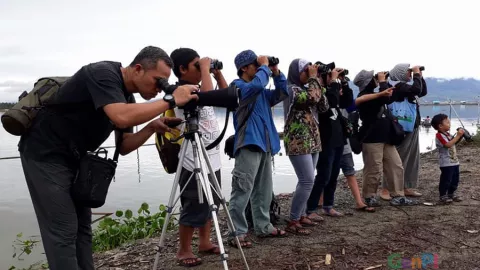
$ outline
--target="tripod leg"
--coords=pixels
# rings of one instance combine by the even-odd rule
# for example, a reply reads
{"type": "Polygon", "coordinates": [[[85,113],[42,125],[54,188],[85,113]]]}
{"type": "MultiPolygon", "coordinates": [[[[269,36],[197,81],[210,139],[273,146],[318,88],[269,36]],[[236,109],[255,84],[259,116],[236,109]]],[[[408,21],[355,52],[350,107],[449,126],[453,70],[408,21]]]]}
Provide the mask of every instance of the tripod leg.
{"type": "MultiPolygon", "coordinates": [[[[178,164],[172,188],[167,207],[167,214],[165,218],[162,230],[155,259],[154,266],[153,270],[157,270],[161,249],[163,248],[167,229],[173,210],[175,204],[174,200],[176,193],[177,187],[179,184],[179,180],[182,168],[184,158],[189,141],[185,139],[181,146],[180,153],[179,164],[178,164]]],[[[180,196],[182,192],[181,190],[180,196]]]]}
{"type": "MultiPolygon", "coordinates": [[[[222,190],[216,177],[209,158],[208,153],[206,149],[202,140],[198,140],[200,143],[200,148],[202,152],[205,163],[208,169],[212,176],[214,189],[219,197],[225,213],[227,217],[227,222],[229,229],[235,236],[237,246],[240,251],[246,269],[249,270],[248,262],[247,261],[237,234],[235,228],[234,224],[227,207],[225,198],[220,190],[222,190]]],[[[222,240],[218,222],[217,215],[216,211],[212,211],[212,218],[214,222],[217,234],[217,239],[222,240]]],[[[211,197],[211,190],[208,185],[208,191],[211,197]]],[[[221,247],[221,251],[223,255],[223,242],[221,247]]],[[[214,201],[212,196],[211,203],[212,207],[214,201]]],[[[227,261],[224,261],[225,266],[227,261]]]]}

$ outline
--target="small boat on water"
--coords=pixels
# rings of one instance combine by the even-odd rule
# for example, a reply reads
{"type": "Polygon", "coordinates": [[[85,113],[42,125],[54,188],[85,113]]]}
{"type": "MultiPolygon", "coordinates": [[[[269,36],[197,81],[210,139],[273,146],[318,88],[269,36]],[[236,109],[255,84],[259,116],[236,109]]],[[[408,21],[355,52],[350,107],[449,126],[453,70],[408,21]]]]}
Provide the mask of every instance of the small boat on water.
{"type": "Polygon", "coordinates": [[[426,118],[421,121],[421,125],[424,127],[431,127],[431,120],[428,115],[427,118],[426,118]]]}

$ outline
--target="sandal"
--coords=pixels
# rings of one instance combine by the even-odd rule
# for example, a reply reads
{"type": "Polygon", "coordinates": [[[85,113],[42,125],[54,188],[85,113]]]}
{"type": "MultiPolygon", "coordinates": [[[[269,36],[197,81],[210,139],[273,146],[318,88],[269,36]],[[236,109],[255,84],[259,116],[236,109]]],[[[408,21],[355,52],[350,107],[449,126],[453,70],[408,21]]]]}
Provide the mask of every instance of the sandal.
{"type": "Polygon", "coordinates": [[[285,230],[285,231],[298,235],[310,235],[311,233],[311,231],[307,229],[304,228],[299,221],[290,221],[288,225],[285,230]]]}
{"type": "Polygon", "coordinates": [[[261,238],[270,238],[285,237],[287,236],[286,232],[281,230],[277,228],[274,228],[274,229],[271,233],[267,234],[262,234],[257,237],[261,238]]]}
{"type": "Polygon", "coordinates": [[[323,217],[322,217],[316,213],[313,213],[309,215],[308,214],[307,218],[314,222],[320,222],[324,221],[323,217]]]}
{"type": "Polygon", "coordinates": [[[333,217],[340,217],[345,215],[337,211],[332,208],[324,208],[323,211],[324,215],[330,216],[333,217]]]}
{"type": "Polygon", "coordinates": [[[191,258],[177,259],[178,263],[178,265],[186,267],[190,267],[197,266],[201,264],[202,264],[202,260],[199,258],[193,257],[191,258]]]}
{"type": "Polygon", "coordinates": [[[356,208],[356,211],[367,212],[372,213],[376,211],[375,208],[367,206],[362,206],[364,207],[356,208]]]}
{"type": "MultiPolygon", "coordinates": [[[[244,238],[240,238],[239,236],[239,241],[242,249],[243,248],[250,248],[252,247],[252,243],[248,241],[247,242],[244,238]]],[[[229,246],[236,248],[238,248],[237,243],[235,238],[233,238],[229,240],[228,241],[229,246]]]]}
{"type": "Polygon", "coordinates": [[[314,222],[312,220],[305,216],[302,216],[299,221],[299,224],[300,222],[301,226],[306,227],[313,227],[318,225],[320,223],[314,222]]]}

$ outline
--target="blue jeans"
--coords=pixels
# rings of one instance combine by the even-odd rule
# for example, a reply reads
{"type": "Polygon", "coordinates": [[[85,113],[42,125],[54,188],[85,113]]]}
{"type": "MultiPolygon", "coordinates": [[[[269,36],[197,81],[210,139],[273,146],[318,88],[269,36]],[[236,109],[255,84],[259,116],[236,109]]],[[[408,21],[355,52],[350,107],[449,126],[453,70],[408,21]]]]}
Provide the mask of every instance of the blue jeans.
{"type": "Polygon", "coordinates": [[[457,189],[459,182],[459,165],[454,165],[456,166],[440,167],[441,173],[440,179],[439,188],[440,197],[447,195],[453,195],[457,189]]]}
{"type": "Polygon", "coordinates": [[[293,196],[291,208],[290,219],[298,221],[303,216],[306,214],[306,206],[307,200],[312,190],[314,184],[315,176],[315,169],[318,159],[319,153],[310,154],[293,156],[288,156],[291,162],[298,178],[298,182],[293,196]]]}
{"type": "Polygon", "coordinates": [[[338,176],[340,172],[340,163],[343,153],[343,146],[333,148],[328,146],[319,154],[319,158],[317,164],[317,173],[312,191],[307,202],[307,212],[308,214],[316,212],[318,208],[318,203],[323,191],[323,208],[328,209],[332,208],[334,203],[334,196],[336,189],[338,176]]]}

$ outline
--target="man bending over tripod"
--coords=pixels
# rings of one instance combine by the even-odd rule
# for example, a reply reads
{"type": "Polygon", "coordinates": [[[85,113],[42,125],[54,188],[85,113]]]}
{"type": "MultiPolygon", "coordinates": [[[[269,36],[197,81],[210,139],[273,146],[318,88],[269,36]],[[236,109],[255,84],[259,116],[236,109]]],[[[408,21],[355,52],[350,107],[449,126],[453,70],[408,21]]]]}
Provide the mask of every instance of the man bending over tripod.
{"type": "Polygon", "coordinates": [[[65,105],[61,112],[48,107],[39,111],[29,131],[21,137],[19,148],[23,169],[40,229],[42,240],[50,270],[94,270],[92,250],[91,209],[72,199],[71,191],[73,183],[80,166],[80,161],[87,156],[87,151],[94,151],[108,138],[114,129],[127,129],[124,134],[119,153],[125,155],[141,146],[154,132],[163,132],[169,129],[166,124],[177,122],[181,119],[163,118],[153,120],[137,133],[133,133],[132,127],[148,122],[176,104],[180,106],[199,97],[191,93],[198,88],[191,85],[177,88],[173,94],[174,100],[169,102],[163,100],[147,103],[136,104],[132,93],[139,93],[147,101],[158,94],[157,80],[169,78],[171,71],[172,61],[165,51],[159,48],[149,46],[140,51],[128,67],[123,67],[120,62],[106,61],[94,63],[84,66],[60,87],[53,99],[53,104],[65,105]]]}
{"type": "MultiPolygon", "coordinates": [[[[235,57],[238,78],[232,82],[240,89],[240,102],[249,104],[245,110],[239,110],[234,114],[235,140],[234,146],[235,166],[233,171],[232,188],[229,210],[242,247],[251,247],[251,243],[246,241],[245,237],[248,231],[248,226],[244,212],[250,198],[255,232],[258,236],[269,237],[285,236],[285,231],[274,228],[270,221],[269,209],[272,198],[272,174],[271,159],[280,149],[280,140],[272,116],[271,107],[288,97],[287,84],[286,78],[276,65],[269,66],[268,56],[258,56],[251,50],[244,50],[235,57]],[[275,86],[274,92],[266,89],[269,79],[272,74],[275,86]],[[249,116],[249,110],[253,110],[249,116]]],[[[229,238],[229,245],[237,247],[234,238],[229,238]]]]}
{"type": "MultiPolygon", "coordinates": [[[[199,198],[197,181],[194,177],[187,183],[194,171],[194,159],[192,145],[188,144],[180,177],[179,183],[181,191],[185,186],[185,189],[181,195],[182,210],[179,222],[180,226],[179,228],[180,244],[177,256],[180,265],[187,266],[193,266],[201,264],[201,260],[195,257],[192,251],[191,244],[193,235],[195,228],[199,228],[199,253],[221,254],[218,246],[212,244],[210,240],[211,222],[211,214],[207,199],[204,195],[204,204],[199,204],[199,198]]],[[[180,48],[173,51],[170,56],[173,60],[174,66],[173,70],[175,75],[179,80],[177,85],[192,84],[197,85],[201,83],[200,91],[208,91],[214,88],[212,82],[210,73],[212,72],[218,84],[218,88],[227,88],[228,86],[220,70],[215,65],[211,68],[212,59],[205,57],[200,59],[198,54],[195,50],[188,48],[180,48]]],[[[198,117],[199,130],[202,136],[203,141],[206,147],[215,140],[220,134],[216,118],[213,107],[209,106],[199,107],[198,117]]],[[[220,145],[208,151],[209,158],[217,179],[220,185],[221,179],[221,170],[220,145]]],[[[218,207],[220,203],[218,196],[213,192],[212,193],[215,203],[218,207]]],[[[183,117],[183,109],[175,109],[177,117],[183,117]]]]}

